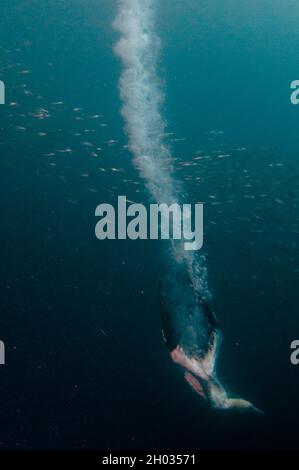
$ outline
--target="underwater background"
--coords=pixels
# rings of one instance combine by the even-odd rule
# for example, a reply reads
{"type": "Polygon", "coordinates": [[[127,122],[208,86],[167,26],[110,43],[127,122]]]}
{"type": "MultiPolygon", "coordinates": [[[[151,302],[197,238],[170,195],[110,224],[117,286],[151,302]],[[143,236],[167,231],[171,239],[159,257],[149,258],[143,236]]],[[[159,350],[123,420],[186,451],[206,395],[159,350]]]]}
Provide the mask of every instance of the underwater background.
{"type": "Polygon", "coordinates": [[[183,196],[187,202],[204,202],[204,251],[207,255],[212,303],[224,336],[219,361],[219,374],[230,391],[248,399],[265,412],[264,417],[212,411],[191,391],[170,359],[162,340],[159,307],[159,285],[163,268],[163,241],[100,241],[95,238],[95,207],[102,202],[116,204],[118,194],[146,205],[151,199],[131,160],[121,116],[118,83],[121,67],[112,50],[118,37],[111,25],[119,3],[115,0],[1,0],[0,77],[6,84],[6,105],[0,107],[1,196],[0,335],[6,346],[6,365],[0,369],[0,449],[138,449],[297,448],[299,368],[290,364],[290,342],[298,337],[298,278],[299,193],[298,140],[299,108],[290,104],[290,82],[299,78],[299,13],[296,0],[183,0],[157,0],[156,27],[162,46],[159,67],[166,97],[163,114],[167,121],[177,180],[183,181],[183,196]]]}

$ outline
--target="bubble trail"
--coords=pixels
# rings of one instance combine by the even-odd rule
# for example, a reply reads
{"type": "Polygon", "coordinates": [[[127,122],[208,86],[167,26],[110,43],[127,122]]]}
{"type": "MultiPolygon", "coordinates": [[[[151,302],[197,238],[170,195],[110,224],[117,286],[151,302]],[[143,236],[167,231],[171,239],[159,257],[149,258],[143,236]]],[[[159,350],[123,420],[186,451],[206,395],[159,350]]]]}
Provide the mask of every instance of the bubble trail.
{"type": "MultiPolygon", "coordinates": [[[[121,36],[115,47],[115,53],[121,60],[123,64],[123,69],[119,84],[121,97],[123,104],[121,111],[126,124],[126,130],[129,140],[129,149],[134,156],[134,162],[144,180],[153,199],[159,204],[163,203],[169,205],[179,202],[171,160],[171,152],[169,146],[165,144],[166,124],[161,114],[160,110],[164,100],[164,96],[157,75],[157,64],[159,56],[160,42],[154,31],[154,17],[153,0],[121,0],[118,14],[113,24],[115,30],[120,32],[121,36]]],[[[171,243],[174,257],[185,259],[190,267],[193,262],[193,254],[185,252],[182,248],[182,243],[171,243]]],[[[185,227],[191,227],[191,213],[184,220],[185,227]]]]}

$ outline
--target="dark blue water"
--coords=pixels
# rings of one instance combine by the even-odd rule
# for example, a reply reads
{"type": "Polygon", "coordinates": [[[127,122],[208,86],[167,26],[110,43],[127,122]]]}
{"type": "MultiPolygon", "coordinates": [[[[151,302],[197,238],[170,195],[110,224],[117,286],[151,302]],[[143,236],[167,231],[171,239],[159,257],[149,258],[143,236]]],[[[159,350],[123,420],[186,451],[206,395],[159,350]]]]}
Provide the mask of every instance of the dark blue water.
{"type": "Polygon", "coordinates": [[[289,363],[290,343],[298,334],[297,310],[299,207],[297,148],[299,110],[289,103],[289,83],[298,77],[298,9],[295,1],[201,1],[157,1],[157,29],[162,40],[162,55],[159,64],[167,99],[163,112],[168,124],[178,180],[183,180],[186,201],[205,201],[205,243],[213,305],[225,334],[218,369],[229,389],[266,411],[264,417],[212,412],[207,408],[183,381],[180,371],[171,363],[161,337],[158,294],[163,262],[163,244],[155,241],[99,241],[94,237],[95,207],[102,202],[115,203],[119,194],[141,203],[150,201],[143,182],[133,167],[119,111],[121,106],[117,86],[121,66],[111,51],[117,37],[110,27],[117,8],[117,1],[2,0],[1,4],[0,77],[6,84],[6,105],[0,107],[1,191],[0,337],[6,344],[6,364],[0,371],[0,448],[46,448],[252,448],[297,447],[299,369],[289,363]]]}

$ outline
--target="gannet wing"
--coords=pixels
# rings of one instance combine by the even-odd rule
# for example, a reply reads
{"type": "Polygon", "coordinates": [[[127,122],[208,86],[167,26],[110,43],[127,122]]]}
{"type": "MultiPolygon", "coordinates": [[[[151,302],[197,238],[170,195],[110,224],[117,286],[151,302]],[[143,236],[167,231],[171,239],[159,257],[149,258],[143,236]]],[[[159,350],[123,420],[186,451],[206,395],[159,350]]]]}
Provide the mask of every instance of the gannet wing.
{"type": "Polygon", "coordinates": [[[161,285],[160,287],[160,313],[161,317],[162,333],[164,341],[168,349],[172,351],[179,345],[180,335],[178,331],[175,326],[175,323],[169,312],[163,295],[161,285]]]}

